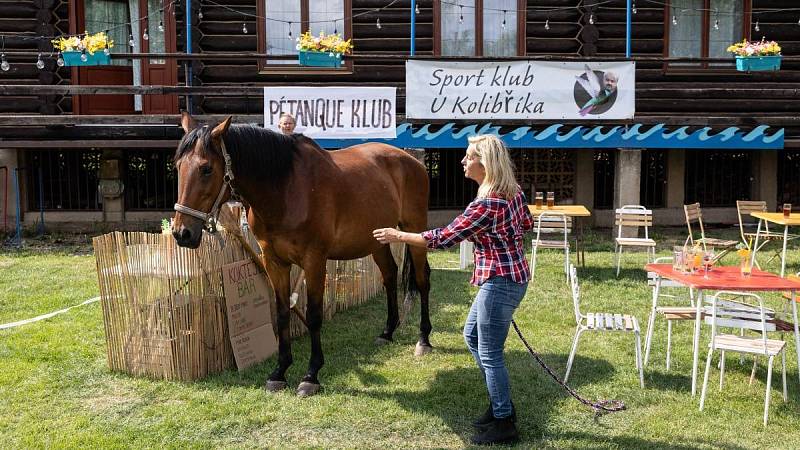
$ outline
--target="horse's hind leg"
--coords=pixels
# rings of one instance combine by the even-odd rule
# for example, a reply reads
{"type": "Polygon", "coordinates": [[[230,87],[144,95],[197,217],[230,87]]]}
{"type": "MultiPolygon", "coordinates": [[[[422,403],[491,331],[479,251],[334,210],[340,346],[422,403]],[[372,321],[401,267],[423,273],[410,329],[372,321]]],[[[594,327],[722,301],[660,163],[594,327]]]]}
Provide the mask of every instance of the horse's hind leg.
{"type": "Polygon", "coordinates": [[[410,251],[413,263],[415,282],[420,295],[420,333],[418,342],[415,351],[415,356],[422,356],[431,352],[432,346],[429,339],[432,328],[429,313],[430,271],[427,259],[427,249],[418,247],[410,247],[410,251]]]}
{"type": "Polygon", "coordinates": [[[382,344],[393,340],[393,334],[399,323],[397,296],[397,275],[398,267],[391,252],[390,245],[384,245],[379,250],[372,254],[373,259],[380,269],[387,298],[387,321],[383,333],[376,338],[376,343],[382,344]]]}
{"type": "Polygon", "coordinates": [[[307,287],[307,306],[306,315],[311,343],[311,355],[308,370],[298,387],[297,394],[302,397],[306,397],[316,394],[320,388],[320,383],[318,379],[318,373],[324,364],[324,358],[321,343],[321,329],[323,318],[324,289],[326,270],[326,257],[318,257],[304,261],[304,265],[307,287]]]}

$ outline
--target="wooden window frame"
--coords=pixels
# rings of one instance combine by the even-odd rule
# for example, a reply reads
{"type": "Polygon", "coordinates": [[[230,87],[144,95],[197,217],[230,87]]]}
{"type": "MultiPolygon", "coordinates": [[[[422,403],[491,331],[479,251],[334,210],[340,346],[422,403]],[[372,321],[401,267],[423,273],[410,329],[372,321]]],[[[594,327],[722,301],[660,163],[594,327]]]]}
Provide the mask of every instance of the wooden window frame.
{"type": "MultiPolygon", "coordinates": [[[[710,66],[708,62],[701,62],[695,66],[675,65],[665,61],[663,65],[664,72],[677,73],[684,73],[688,72],[695,73],[699,72],[708,74],[736,72],[735,66],[731,65],[730,67],[710,66]]],[[[710,10],[711,0],[703,0],[703,9],[701,17],[701,58],[708,58],[709,50],[709,34],[711,27],[711,22],[713,14],[710,10]]],[[[664,28],[665,26],[663,56],[666,58],[670,57],[669,51],[670,45],[670,32],[672,25],[672,0],[666,0],[664,8],[664,28]]],[[[742,35],[745,39],[750,40],[751,34],[752,0],[743,0],[743,12],[742,35]]]]}
{"type": "MultiPolygon", "coordinates": [[[[526,46],[527,42],[526,38],[527,32],[527,0],[517,0],[516,13],[517,11],[517,23],[516,56],[525,56],[527,52],[526,46]]],[[[475,54],[471,56],[483,57],[483,12],[484,0],[475,0],[475,21],[474,25],[475,29],[475,54]]],[[[441,0],[434,0],[433,5],[433,52],[434,56],[441,56],[441,0]]]]}
{"type": "MultiPolygon", "coordinates": [[[[345,58],[340,68],[332,68],[284,65],[270,65],[266,64],[266,59],[258,59],[258,69],[260,74],[297,74],[310,75],[351,74],[353,71],[353,61],[345,58]]],[[[265,5],[266,0],[257,0],[256,20],[257,26],[257,49],[258,53],[266,53],[266,41],[265,28],[266,22],[265,18],[266,14],[265,5]]],[[[343,20],[342,31],[344,39],[351,39],[353,34],[352,29],[352,0],[344,0],[343,20]]],[[[309,30],[309,4],[311,0],[301,0],[301,29],[300,33],[304,33],[309,30]]]]}

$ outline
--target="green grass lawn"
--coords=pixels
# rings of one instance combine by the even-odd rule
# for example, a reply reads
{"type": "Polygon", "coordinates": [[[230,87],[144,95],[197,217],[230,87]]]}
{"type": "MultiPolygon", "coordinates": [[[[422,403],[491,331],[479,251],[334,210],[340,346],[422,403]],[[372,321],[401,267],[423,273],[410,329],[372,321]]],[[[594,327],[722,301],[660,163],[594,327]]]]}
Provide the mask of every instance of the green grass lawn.
{"type": "MultiPolygon", "coordinates": [[[[298,399],[291,390],[272,395],[263,390],[264,379],[277,362],[275,357],[242,373],[232,370],[191,383],[156,381],[112,373],[107,368],[101,305],[94,303],[44,321],[0,332],[0,448],[280,448],[284,447],[457,448],[469,446],[470,422],[486,408],[486,391],[460,334],[475,289],[468,284],[469,272],[457,270],[458,253],[454,251],[431,253],[433,353],[421,359],[412,356],[417,334],[418,308],[395,336],[397,343],[379,348],[372,343],[386,321],[383,297],[339,314],[322,327],[326,363],[320,375],[324,390],[314,398],[298,399]]],[[[570,397],[541,370],[512,331],[507,344],[507,358],[522,437],[520,448],[800,448],[800,389],[794,341],[787,336],[788,404],[780,397],[780,363],[776,362],[768,428],[762,428],[766,368],[762,361],[755,384],[748,386],[751,358],[741,366],[737,355],[727,357],[725,389],[718,391],[718,370],[712,372],[705,412],[698,411],[699,399],[690,397],[691,353],[691,324],[679,321],[673,328],[673,362],[670,372],[665,371],[666,322],[657,321],[650,363],[645,369],[645,390],[638,386],[632,334],[584,333],[569,382],[585,397],[623,400],[629,409],[596,419],[591,411],[570,397]]],[[[0,249],[0,323],[16,321],[79,303],[98,294],[93,256],[55,250],[22,252],[0,249]]],[[[572,303],[558,253],[546,250],[540,258],[537,275],[515,317],[530,343],[558,373],[563,374],[575,326],[572,303]]],[[[643,269],[645,254],[627,254],[620,278],[615,278],[609,231],[590,234],[585,268],[579,268],[585,310],[628,312],[638,317],[644,332],[651,299],[643,269]]],[[[293,341],[294,363],[287,376],[295,387],[306,370],[310,350],[307,336],[293,341]]],[[[665,256],[682,231],[657,232],[660,254],[665,256]]],[[[800,250],[791,250],[787,272],[800,271],[800,250]]],[[[769,301],[777,309],[782,305],[774,294],[769,301]]],[[[766,268],[779,271],[777,259],[766,268]]],[[[710,330],[704,327],[704,348],[710,330]]],[[[721,234],[736,236],[729,228],[721,234]]]]}

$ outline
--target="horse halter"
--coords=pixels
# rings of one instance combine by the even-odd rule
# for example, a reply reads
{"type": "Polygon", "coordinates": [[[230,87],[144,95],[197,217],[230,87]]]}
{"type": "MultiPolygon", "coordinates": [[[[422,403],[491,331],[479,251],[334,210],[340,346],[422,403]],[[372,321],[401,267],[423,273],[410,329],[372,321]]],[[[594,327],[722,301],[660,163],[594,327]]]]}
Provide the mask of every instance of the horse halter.
{"type": "Polygon", "coordinates": [[[225,173],[223,177],[223,183],[212,207],[208,213],[204,213],[179,203],[175,203],[174,208],[175,211],[197,218],[203,221],[206,231],[213,234],[218,230],[216,226],[223,196],[228,187],[231,192],[231,198],[236,196],[233,186],[231,184],[234,178],[231,168],[231,159],[226,149],[224,139],[220,139],[220,146],[225,163],[225,173]]]}

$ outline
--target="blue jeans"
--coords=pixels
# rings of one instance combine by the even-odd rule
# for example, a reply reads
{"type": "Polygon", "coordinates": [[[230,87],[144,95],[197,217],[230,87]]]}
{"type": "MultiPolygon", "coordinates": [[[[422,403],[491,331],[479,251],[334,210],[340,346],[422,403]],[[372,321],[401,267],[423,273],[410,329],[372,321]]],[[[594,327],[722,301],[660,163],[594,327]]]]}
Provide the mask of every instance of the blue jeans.
{"type": "Polygon", "coordinates": [[[509,377],[504,358],[504,346],[514,311],[519,305],[526,291],[528,283],[517,283],[505,277],[495,276],[484,282],[471,306],[463,331],[466,343],[484,377],[491,403],[492,411],[495,418],[503,418],[511,415],[512,410],[509,377]]]}

